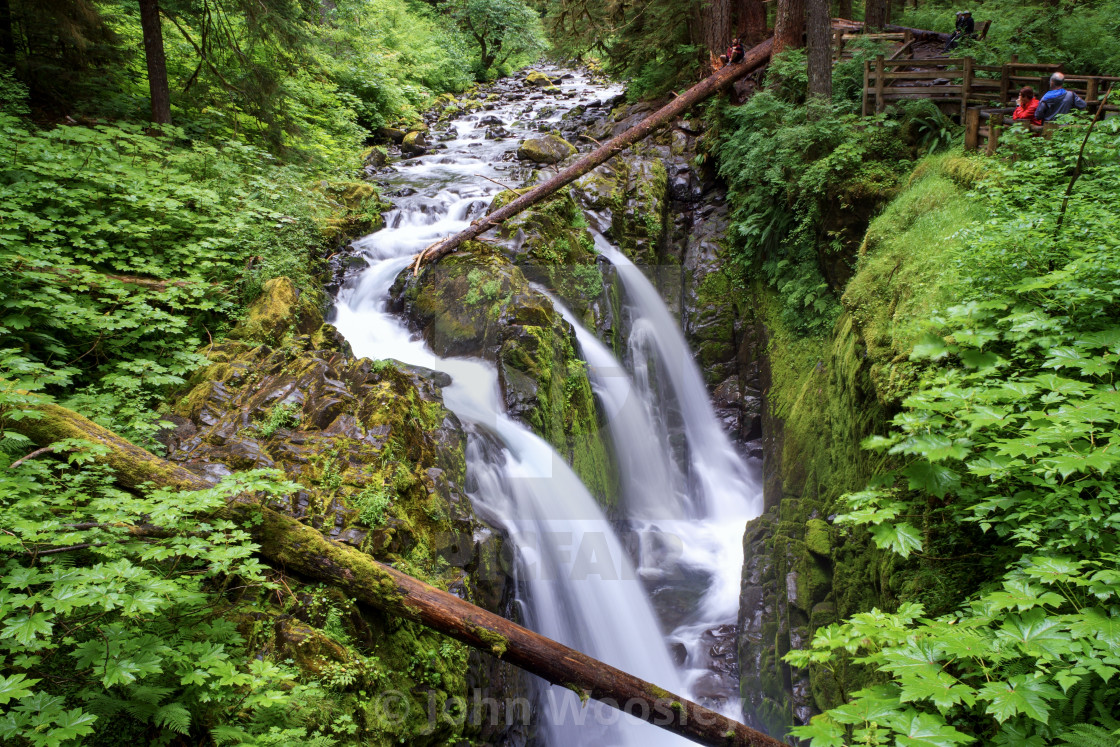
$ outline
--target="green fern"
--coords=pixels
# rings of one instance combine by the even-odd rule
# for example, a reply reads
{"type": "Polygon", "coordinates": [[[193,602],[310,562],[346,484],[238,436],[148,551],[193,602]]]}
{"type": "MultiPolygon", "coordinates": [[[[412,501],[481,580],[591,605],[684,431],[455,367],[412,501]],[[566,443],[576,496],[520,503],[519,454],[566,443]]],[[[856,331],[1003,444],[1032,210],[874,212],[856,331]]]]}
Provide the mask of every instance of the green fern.
{"type": "Polygon", "coordinates": [[[189,711],[184,707],[177,703],[171,703],[164,706],[157,711],[154,718],[155,723],[160,726],[171,730],[179,734],[186,734],[190,727],[191,721],[191,716],[189,711]]]}
{"type": "Polygon", "coordinates": [[[1062,747],[1116,747],[1120,743],[1117,732],[1111,732],[1104,728],[1090,724],[1078,724],[1069,729],[1062,734],[1062,747]]]}

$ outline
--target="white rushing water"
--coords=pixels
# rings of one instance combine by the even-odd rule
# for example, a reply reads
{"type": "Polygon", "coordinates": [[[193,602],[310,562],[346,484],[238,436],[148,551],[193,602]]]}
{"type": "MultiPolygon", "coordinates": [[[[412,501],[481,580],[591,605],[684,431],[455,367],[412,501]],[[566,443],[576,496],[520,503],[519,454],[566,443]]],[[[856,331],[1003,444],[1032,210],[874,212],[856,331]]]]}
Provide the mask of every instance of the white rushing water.
{"type": "MultiPolygon", "coordinates": [[[[343,290],[336,301],[334,323],[360,357],[387,358],[448,373],[453,381],[443,392],[446,405],[468,426],[467,469],[471,499],[480,516],[506,529],[517,550],[517,571],[527,622],[532,629],[670,690],[679,692],[682,684],[637,573],[598,504],[551,446],[504,413],[495,367],[486,361],[437,357],[385,308],[391,286],[412,255],[438,238],[464,229],[500,188],[474,175],[497,173],[494,155],[514,144],[484,141],[482,132],[469,120],[455,123],[459,134],[443,152],[408,161],[396,183],[417,190],[388,215],[386,228],[355,243],[370,263],[356,285],[343,290]]],[[[546,690],[541,704],[551,745],[591,744],[644,746],[678,744],[680,740],[652,726],[594,703],[583,707],[575,693],[556,687],[546,690]]],[[[500,109],[491,113],[508,121],[513,113],[500,109]]],[[[602,91],[586,89],[588,95],[602,95],[602,91]]]]}
{"type": "MultiPolygon", "coordinates": [[[[359,356],[395,360],[449,373],[453,383],[443,390],[446,405],[466,424],[468,491],[479,515],[506,530],[517,550],[517,580],[527,624],[537,631],[667,689],[693,696],[709,672],[704,633],[736,620],[743,526],[761,510],[758,486],[721,429],[686,341],[656,290],[624,256],[599,235],[595,243],[618,270],[627,297],[630,372],[563,308],[574,328],[605,418],[619,468],[624,510],[637,534],[638,569],[632,564],[610,523],[582,483],[551,446],[505,414],[494,365],[480,360],[437,357],[386,308],[390,287],[411,256],[437,239],[455,233],[482,214],[499,187],[484,177],[501,181],[509,167],[500,157],[518,142],[487,140],[476,120],[495,115],[516,135],[548,98],[536,104],[512,103],[455,121],[456,134],[442,151],[396,163],[397,172],[386,179],[390,188],[407,188],[386,217],[387,228],[354,243],[370,263],[356,283],[343,288],[336,301],[334,322],[359,356]],[[698,579],[703,586],[693,607],[664,635],[645,589],[671,588],[698,579]],[[671,661],[668,643],[679,644],[686,653],[680,670],[671,661]],[[677,423],[685,438],[670,439],[670,423],[677,423]]],[[[644,747],[682,743],[672,735],[594,703],[583,707],[570,691],[554,687],[543,691],[542,708],[549,745],[616,745],[644,747]]],[[[576,77],[560,87],[574,93],[570,106],[614,94],[576,77]]],[[[721,710],[738,718],[734,692],[725,692],[721,710]]]]}

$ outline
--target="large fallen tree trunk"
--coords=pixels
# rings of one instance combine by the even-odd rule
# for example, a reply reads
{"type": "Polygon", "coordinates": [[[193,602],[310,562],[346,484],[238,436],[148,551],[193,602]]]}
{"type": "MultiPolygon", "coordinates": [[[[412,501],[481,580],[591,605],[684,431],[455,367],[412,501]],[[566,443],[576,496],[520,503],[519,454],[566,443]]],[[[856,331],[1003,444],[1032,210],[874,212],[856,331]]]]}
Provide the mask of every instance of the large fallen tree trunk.
{"type": "Polygon", "coordinates": [[[465,241],[471,240],[552,194],[605,162],[612,157],[683,114],[688,109],[757,69],[769,60],[773,40],[769,39],[747,51],[742,62],[727,65],[688,90],[637,124],[576,161],[555,176],[530,190],[501,208],[478,220],[465,230],[433,245],[420,254],[416,260],[416,271],[424,261],[435,261],[454,251],[465,241]]]}
{"type": "MultiPolygon", "coordinates": [[[[780,741],[511,622],[388,566],[353,548],[331,542],[317,530],[243,495],[228,503],[221,515],[245,527],[260,546],[260,555],[277,567],[332,584],[358,601],[411,620],[507,661],[556,685],[572,689],[582,698],[592,698],[696,742],[708,745],[750,745],[754,747],[784,747],[780,741]]],[[[43,448],[65,438],[83,439],[106,447],[98,459],[112,468],[121,484],[132,489],[146,483],[182,490],[199,490],[211,487],[209,483],[183,467],[160,458],[70,410],[50,403],[39,408],[40,417],[10,422],[8,427],[27,436],[43,448]]]]}
{"type": "Polygon", "coordinates": [[[889,24],[885,24],[884,30],[889,32],[902,33],[909,32],[916,39],[924,41],[930,41],[947,42],[951,34],[922,29],[918,29],[889,24]]]}

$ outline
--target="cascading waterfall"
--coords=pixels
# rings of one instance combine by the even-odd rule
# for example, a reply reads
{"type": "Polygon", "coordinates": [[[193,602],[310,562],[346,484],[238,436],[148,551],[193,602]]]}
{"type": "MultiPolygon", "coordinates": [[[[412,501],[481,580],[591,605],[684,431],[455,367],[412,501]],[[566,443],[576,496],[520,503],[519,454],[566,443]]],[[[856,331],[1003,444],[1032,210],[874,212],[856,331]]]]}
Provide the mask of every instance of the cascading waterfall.
{"type": "Polygon", "coordinates": [[[626,293],[630,325],[629,350],[633,368],[632,378],[612,353],[565,308],[556,304],[574,328],[596,393],[602,404],[619,461],[626,512],[640,539],[640,574],[654,589],[694,582],[697,574],[708,577],[708,587],[699,603],[672,632],[668,639],[683,646],[688,677],[686,695],[717,707],[733,718],[742,718],[737,698],[727,687],[712,687],[704,635],[713,629],[737,621],[743,525],[761,512],[761,489],[719,425],[701,375],[681,331],[647,276],[601,234],[595,233],[596,247],[615,267],[626,293]],[[683,423],[685,455],[675,454],[668,437],[670,412],[676,412],[683,423]],[[687,481],[675,469],[681,455],[688,465],[687,481]]]}
{"type": "MultiPolygon", "coordinates": [[[[494,366],[484,361],[437,357],[385,309],[391,285],[412,255],[437,238],[460,230],[487,205],[497,189],[469,177],[492,169],[491,159],[498,149],[469,121],[455,122],[459,135],[441,154],[409,160],[398,183],[417,191],[386,216],[387,228],[354,243],[370,263],[356,284],[343,290],[336,301],[334,323],[360,357],[387,358],[448,373],[454,382],[443,390],[445,403],[466,425],[468,490],[478,514],[507,531],[518,553],[517,575],[528,625],[539,632],[672,691],[679,691],[683,683],[671,660],[656,617],[635,570],[605,515],[571,469],[548,444],[504,413],[494,366]]],[[[654,745],[681,743],[675,736],[595,703],[583,706],[576,695],[559,687],[544,691],[542,701],[549,744],[654,745]]]]}

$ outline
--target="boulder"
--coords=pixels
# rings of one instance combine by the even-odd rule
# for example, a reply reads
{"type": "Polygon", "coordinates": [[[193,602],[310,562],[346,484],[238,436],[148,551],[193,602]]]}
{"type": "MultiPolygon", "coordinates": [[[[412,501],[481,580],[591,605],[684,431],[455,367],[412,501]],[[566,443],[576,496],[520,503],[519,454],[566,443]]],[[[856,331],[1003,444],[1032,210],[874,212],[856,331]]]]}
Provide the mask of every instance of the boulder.
{"type": "Polygon", "coordinates": [[[517,150],[517,157],[521,160],[526,160],[542,164],[551,164],[558,163],[576,152],[576,148],[571,143],[556,135],[550,134],[541,138],[531,138],[524,141],[517,150]]]}
{"type": "Polygon", "coordinates": [[[552,87],[553,83],[552,79],[548,76],[538,71],[531,71],[527,76],[525,80],[528,85],[537,88],[543,88],[552,87]]]}
{"type": "Polygon", "coordinates": [[[407,134],[406,131],[398,128],[388,127],[382,127],[378,129],[377,134],[381,139],[400,144],[407,134]]]}
{"type": "Polygon", "coordinates": [[[306,298],[291,280],[286,277],[277,277],[265,282],[260,296],[248,308],[246,316],[230,334],[229,338],[272,343],[278,343],[289,330],[308,334],[318,328],[323,321],[318,304],[306,298]]]}
{"type": "Polygon", "coordinates": [[[372,147],[363,152],[363,161],[365,166],[373,168],[379,168],[385,166],[388,161],[388,154],[384,147],[372,147]]]}
{"type": "Polygon", "coordinates": [[[429,144],[425,133],[421,131],[414,131],[408,133],[403,139],[401,145],[402,152],[414,155],[421,155],[427,152],[429,144]]]}

